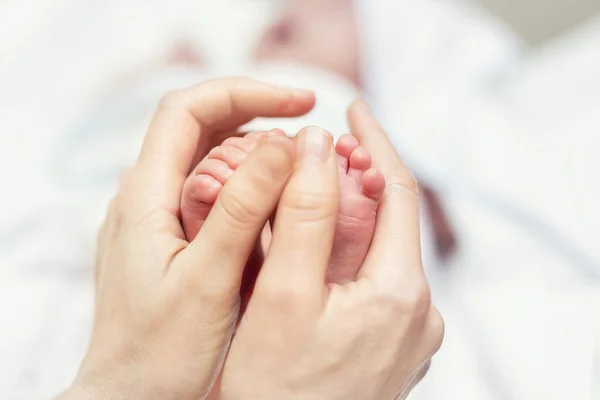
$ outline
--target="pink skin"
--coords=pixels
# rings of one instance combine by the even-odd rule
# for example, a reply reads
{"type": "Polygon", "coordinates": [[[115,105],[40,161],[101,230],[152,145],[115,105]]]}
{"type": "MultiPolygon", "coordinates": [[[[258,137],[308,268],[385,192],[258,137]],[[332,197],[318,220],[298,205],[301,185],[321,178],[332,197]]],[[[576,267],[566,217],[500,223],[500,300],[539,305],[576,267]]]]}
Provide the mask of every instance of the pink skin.
{"type": "MultiPolygon", "coordinates": [[[[354,280],[367,253],[374,232],[379,201],[385,188],[385,179],[379,170],[371,167],[371,157],[367,150],[359,146],[357,139],[350,135],[343,135],[336,144],[336,152],[338,156],[340,193],[340,208],[330,263],[327,278],[327,283],[342,283],[354,280]]],[[[241,137],[227,139],[222,145],[212,150],[198,165],[187,180],[184,186],[181,207],[183,228],[189,241],[193,240],[200,230],[223,186],[250,152],[254,149],[258,140],[266,135],[285,135],[281,130],[274,130],[269,132],[257,132],[241,137]]]]}
{"type": "Polygon", "coordinates": [[[252,132],[243,137],[232,137],[225,140],[220,146],[213,148],[210,152],[196,167],[184,184],[181,206],[182,222],[185,234],[189,241],[193,240],[200,230],[219,194],[225,183],[252,150],[260,139],[268,134],[285,135],[284,131],[274,130],[270,132],[252,132]]]}
{"type": "Polygon", "coordinates": [[[381,172],[372,166],[371,156],[367,150],[359,145],[358,140],[351,135],[343,135],[336,144],[336,152],[338,156],[340,192],[340,205],[333,246],[327,278],[328,283],[342,283],[354,280],[362,264],[370,246],[375,228],[378,204],[385,188],[385,179],[381,172]]]}

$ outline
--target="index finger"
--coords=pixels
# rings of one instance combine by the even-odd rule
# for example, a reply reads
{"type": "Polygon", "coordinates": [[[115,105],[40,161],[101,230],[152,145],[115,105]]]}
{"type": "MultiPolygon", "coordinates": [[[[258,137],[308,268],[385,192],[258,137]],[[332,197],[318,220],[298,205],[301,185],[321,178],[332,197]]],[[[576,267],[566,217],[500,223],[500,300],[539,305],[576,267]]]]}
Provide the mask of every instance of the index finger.
{"type": "Polygon", "coordinates": [[[360,276],[369,276],[383,285],[392,285],[392,289],[397,289],[399,282],[405,281],[407,275],[422,274],[420,235],[419,200],[418,185],[416,180],[403,163],[386,134],[373,117],[367,105],[360,100],[351,106],[348,113],[348,118],[352,133],[356,136],[359,141],[371,154],[376,167],[380,169],[386,179],[386,188],[380,204],[376,230],[368,256],[360,272],[360,276]],[[369,257],[375,253],[377,257],[369,257]],[[373,259],[379,262],[369,262],[373,259]]]}
{"type": "Polygon", "coordinates": [[[150,126],[136,165],[137,177],[152,187],[152,196],[165,207],[174,210],[178,209],[184,181],[198,156],[206,153],[215,135],[228,132],[257,117],[293,117],[305,114],[314,106],[315,98],[312,92],[282,88],[262,83],[246,78],[230,78],[208,81],[189,88],[171,92],[163,97],[150,126]]]}

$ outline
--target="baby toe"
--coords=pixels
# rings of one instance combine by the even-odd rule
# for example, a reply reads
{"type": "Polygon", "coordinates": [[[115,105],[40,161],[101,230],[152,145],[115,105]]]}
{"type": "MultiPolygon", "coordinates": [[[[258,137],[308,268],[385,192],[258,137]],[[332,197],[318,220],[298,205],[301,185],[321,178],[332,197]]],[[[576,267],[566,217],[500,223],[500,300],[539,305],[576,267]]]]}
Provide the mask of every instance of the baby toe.
{"type": "Polygon", "coordinates": [[[335,147],[336,153],[340,156],[344,158],[349,159],[351,155],[359,146],[358,140],[353,136],[349,134],[344,134],[346,135],[341,136],[337,142],[335,147]]]}
{"type": "Polygon", "coordinates": [[[206,159],[213,159],[220,160],[226,163],[229,167],[231,169],[235,171],[247,157],[248,153],[235,147],[231,146],[219,146],[212,149],[208,155],[206,159]]]}
{"type": "Polygon", "coordinates": [[[229,178],[233,175],[234,171],[231,169],[227,163],[221,160],[217,159],[205,159],[199,163],[195,171],[196,175],[207,175],[213,178],[222,184],[225,184],[229,178]]]}
{"type": "Polygon", "coordinates": [[[369,152],[364,148],[359,146],[350,154],[349,162],[348,175],[354,179],[360,184],[363,174],[367,170],[371,167],[371,157],[369,152]]]}
{"type": "Polygon", "coordinates": [[[379,170],[375,168],[371,168],[364,172],[362,179],[362,188],[365,195],[370,198],[374,200],[379,201],[384,193],[386,183],[385,182],[385,178],[379,170]]]}

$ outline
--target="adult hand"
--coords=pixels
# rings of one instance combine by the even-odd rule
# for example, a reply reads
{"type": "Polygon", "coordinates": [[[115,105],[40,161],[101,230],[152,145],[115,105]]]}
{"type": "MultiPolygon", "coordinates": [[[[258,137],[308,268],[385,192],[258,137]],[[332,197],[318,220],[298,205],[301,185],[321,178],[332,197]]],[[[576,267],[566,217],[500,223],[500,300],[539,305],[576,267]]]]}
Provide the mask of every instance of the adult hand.
{"type": "Polygon", "coordinates": [[[430,292],[422,267],[420,247],[418,194],[417,183],[401,161],[385,134],[372,117],[364,103],[356,103],[348,113],[353,133],[372,155],[377,167],[385,174],[387,187],[380,206],[376,231],[369,253],[356,281],[343,285],[324,285],[331,250],[339,198],[336,159],[330,136],[318,128],[305,128],[297,137],[297,159],[294,172],[284,191],[278,207],[271,244],[246,311],[242,318],[224,367],[220,391],[221,399],[377,399],[388,400],[407,395],[426,372],[431,358],[441,345],[444,328],[443,320],[430,300],[430,292]]]}
{"type": "Polygon", "coordinates": [[[256,116],[275,117],[298,116],[310,111],[315,101],[312,93],[278,88],[246,79],[227,79],[208,82],[191,88],[170,93],[164,97],[149,129],[137,163],[126,175],[118,192],[110,207],[100,236],[96,262],[96,289],[95,322],[89,350],[74,384],[63,398],[158,399],[200,399],[208,392],[224,359],[238,313],[240,283],[245,264],[260,232],[271,214],[293,169],[294,149],[290,139],[272,136],[262,141],[224,188],[201,232],[191,244],[186,241],[179,219],[179,207],[183,184],[191,169],[210,147],[256,116]]]}

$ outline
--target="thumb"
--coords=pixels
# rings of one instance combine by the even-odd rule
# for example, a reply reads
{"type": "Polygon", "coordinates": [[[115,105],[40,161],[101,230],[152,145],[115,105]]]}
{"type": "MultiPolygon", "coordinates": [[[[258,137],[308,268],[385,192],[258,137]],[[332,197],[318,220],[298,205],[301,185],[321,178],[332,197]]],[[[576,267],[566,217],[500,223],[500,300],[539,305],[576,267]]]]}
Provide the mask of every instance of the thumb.
{"type": "Polygon", "coordinates": [[[268,136],[261,141],[224,187],[197,237],[182,253],[177,261],[183,278],[191,285],[195,293],[214,293],[221,301],[224,296],[231,296],[237,299],[245,266],[263,228],[276,206],[293,169],[294,161],[294,144],[289,138],[277,136],[268,136]]]}

